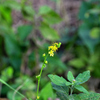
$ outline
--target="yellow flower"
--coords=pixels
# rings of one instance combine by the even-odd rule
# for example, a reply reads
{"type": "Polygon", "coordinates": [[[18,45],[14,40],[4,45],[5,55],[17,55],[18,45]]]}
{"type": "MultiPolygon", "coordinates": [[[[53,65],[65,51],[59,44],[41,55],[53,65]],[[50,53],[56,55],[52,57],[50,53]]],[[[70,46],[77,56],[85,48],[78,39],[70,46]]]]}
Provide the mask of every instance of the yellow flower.
{"type": "Polygon", "coordinates": [[[58,46],[58,43],[54,43],[53,45],[58,46]]]}
{"type": "Polygon", "coordinates": [[[57,52],[55,51],[59,49],[55,46],[50,46],[49,45],[48,50],[50,50],[57,52]]]}
{"type": "Polygon", "coordinates": [[[57,50],[59,49],[55,46],[53,46],[52,50],[56,52],[56,50],[57,50]]]}
{"type": "Polygon", "coordinates": [[[56,52],[60,46],[61,44],[62,43],[57,44],[59,43],[53,43],[51,47],[50,45],[48,48],[50,56],[54,56],[54,52],[56,52]]]}
{"type": "Polygon", "coordinates": [[[53,46],[49,46],[48,49],[48,50],[52,50],[53,48],[53,46]]]}
{"type": "Polygon", "coordinates": [[[50,56],[54,56],[54,51],[50,50],[52,51],[49,51],[50,56]]]}

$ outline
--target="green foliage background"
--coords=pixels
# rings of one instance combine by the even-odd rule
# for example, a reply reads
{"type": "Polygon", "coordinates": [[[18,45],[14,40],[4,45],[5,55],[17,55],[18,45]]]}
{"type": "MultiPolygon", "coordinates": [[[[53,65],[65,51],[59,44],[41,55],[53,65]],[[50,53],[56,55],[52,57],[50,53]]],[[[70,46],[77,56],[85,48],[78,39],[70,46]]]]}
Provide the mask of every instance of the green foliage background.
{"type": "MultiPolygon", "coordinates": [[[[58,41],[62,42],[62,46],[61,47],[53,58],[48,58],[48,62],[49,62],[43,73],[41,81],[41,86],[40,90],[41,90],[40,94],[41,98],[40,99],[46,100],[50,97],[53,98],[57,97],[52,89],[51,85],[47,76],[50,73],[61,75],[66,78],[66,73],[70,70],[74,73],[75,77],[78,73],[85,71],[86,70],[90,70],[91,72],[92,77],[99,78],[100,78],[100,23],[100,4],[99,0],[98,0],[94,2],[94,0],[87,1],[83,1],[81,4],[80,10],[78,15],[79,21],[80,19],[80,24],[77,30],[73,32],[76,34],[70,35],[70,28],[68,28],[64,27],[64,28],[60,30],[60,33],[58,33],[55,27],[63,22],[63,20],[57,12],[50,7],[46,5],[42,6],[39,7],[38,11],[35,11],[30,4],[28,4],[23,0],[19,3],[15,0],[6,0],[6,2],[2,0],[0,0],[0,78],[11,85],[13,88],[17,89],[21,86],[22,87],[18,90],[22,93],[28,98],[30,98],[35,99],[36,95],[36,88],[37,84],[36,83],[37,81],[35,77],[39,72],[42,62],[43,64],[43,59],[42,54],[47,52],[48,46],[52,44],[54,42],[58,41]],[[21,13],[22,15],[23,21],[24,19],[27,23],[26,24],[18,25],[17,27],[13,27],[13,26],[14,21],[12,13],[13,11],[17,11],[21,13]],[[69,55],[68,59],[63,61],[62,59],[64,55],[68,56],[69,55]],[[48,94],[50,95],[45,95],[48,94]]],[[[12,100],[12,93],[14,96],[14,92],[10,90],[7,86],[3,85],[0,83],[1,88],[0,89],[0,95],[6,97],[12,100]]],[[[16,94],[15,93],[16,100],[20,100],[23,98],[16,94]]]]}

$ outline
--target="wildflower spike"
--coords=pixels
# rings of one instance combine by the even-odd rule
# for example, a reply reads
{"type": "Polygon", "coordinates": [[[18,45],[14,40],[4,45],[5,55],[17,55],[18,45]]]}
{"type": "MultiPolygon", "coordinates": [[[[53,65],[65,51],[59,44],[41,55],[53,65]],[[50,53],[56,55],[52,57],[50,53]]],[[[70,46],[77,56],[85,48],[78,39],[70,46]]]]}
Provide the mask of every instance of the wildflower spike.
{"type": "Polygon", "coordinates": [[[51,47],[50,45],[48,48],[49,52],[47,53],[51,54],[49,55],[53,57],[54,55],[54,51],[55,53],[58,49],[58,47],[59,49],[61,45],[61,41],[60,43],[53,43],[51,47]]]}

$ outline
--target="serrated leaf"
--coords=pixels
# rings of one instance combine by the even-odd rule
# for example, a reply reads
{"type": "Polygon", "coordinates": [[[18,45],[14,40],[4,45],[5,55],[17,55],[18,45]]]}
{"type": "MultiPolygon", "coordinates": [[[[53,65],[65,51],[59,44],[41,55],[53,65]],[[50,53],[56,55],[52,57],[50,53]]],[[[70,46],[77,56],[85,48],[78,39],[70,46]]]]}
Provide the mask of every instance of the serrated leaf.
{"type": "Polygon", "coordinates": [[[49,74],[48,76],[54,84],[58,85],[59,86],[65,86],[65,85],[67,81],[62,77],[60,77],[56,75],[49,74]]]}
{"type": "Polygon", "coordinates": [[[56,92],[58,93],[56,93],[58,97],[62,100],[69,100],[67,95],[66,95],[62,93],[56,92]]]}
{"type": "Polygon", "coordinates": [[[74,100],[74,99],[73,95],[69,95],[68,100],[74,100]]]}
{"type": "Polygon", "coordinates": [[[76,84],[78,85],[86,82],[86,80],[87,82],[90,77],[90,71],[86,71],[84,72],[79,74],[76,78],[76,84]]]}
{"type": "Polygon", "coordinates": [[[80,95],[74,94],[73,95],[74,100],[81,100],[79,96],[80,95]]]}
{"type": "Polygon", "coordinates": [[[78,90],[82,92],[87,93],[89,92],[84,88],[84,87],[80,85],[75,85],[77,86],[73,86],[78,90]]]}
{"type": "Polygon", "coordinates": [[[53,89],[60,93],[66,94],[68,97],[69,93],[69,86],[59,86],[53,83],[52,84],[53,89]]]}
{"type": "Polygon", "coordinates": [[[66,86],[72,85],[72,83],[68,82],[64,83],[66,84],[66,86]]]}
{"type": "Polygon", "coordinates": [[[53,89],[57,91],[57,96],[62,100],[68,100],[69,90],[69,86],[59,86],[53,83],[52,84],[53,89]]]}
{"type": "Polygon", "coordinates": [[[68,80],[71,82],[73,81],[74,77],[71,71],[69,71],[67,75],[68,80]]]}
{"type": "Polygon", "coordinates": [[[80,100],[100,100],[100,94],[98,93],[88,93],[90,94],[81,93],[80,95],[79,93],[80,100]]]}

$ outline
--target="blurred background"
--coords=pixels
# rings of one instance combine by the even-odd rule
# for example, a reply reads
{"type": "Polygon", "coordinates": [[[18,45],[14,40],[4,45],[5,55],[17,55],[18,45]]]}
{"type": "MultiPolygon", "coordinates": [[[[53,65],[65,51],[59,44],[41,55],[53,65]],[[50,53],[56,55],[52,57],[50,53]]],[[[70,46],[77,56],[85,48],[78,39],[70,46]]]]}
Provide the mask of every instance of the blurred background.
{"type": "MultiPolygon", "coordinates": [[[[0,78],[9,84],[9,85],[18,90],[28,98],[35,100],[36,96],[36,92],[37,82],[36,75],[38,75],[42,65],[43,59],[42,54],[48,52],[48,46],[55,42],[62,42],[61,48],[57,52],[54,57],[48,57],[48,65],[44,70],[42,75],[40,87],[40,96],[41,96],[40,100],[51,100],[50,97],[53,100],[56,98],[55,91],[53,91],[50,81],[47,75],[51,73],[56,74],[63,77],[67,79],[67,72],[70,70],[76,76],[81,72],[88,70],[92,71],[91,72],[91,77],[89,81],[83,85],[87,90],[96,92],[100,93],[100,0],[0,0],[0,78]]],[[[7,98],[10,100],[12,100],[12,96],[15,97],[15,100],[25,100],[17,94],[6,86],[0,83],[0,98],[7,98]]],[[[75,93],[79,93],[77,90],[75,93]]]]}

